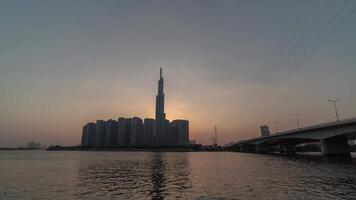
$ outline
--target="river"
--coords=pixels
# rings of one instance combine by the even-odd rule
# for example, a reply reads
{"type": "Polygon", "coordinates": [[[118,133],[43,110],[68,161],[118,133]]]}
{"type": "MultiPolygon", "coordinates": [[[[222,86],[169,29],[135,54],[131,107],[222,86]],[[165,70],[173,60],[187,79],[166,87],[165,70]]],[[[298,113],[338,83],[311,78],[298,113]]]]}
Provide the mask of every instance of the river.
{"type": "Polygon", "coordinates": [[[317,155],[287,157],[283,156],[250,154],[230,152],[79,152],[17,151],[0,151],[0,199],[31,199],[35,200],[46,199],[203,199],[278,199],[311,199],[315,200],[336,199],[356,199],[356,160],[330,160],[317,155]]]}

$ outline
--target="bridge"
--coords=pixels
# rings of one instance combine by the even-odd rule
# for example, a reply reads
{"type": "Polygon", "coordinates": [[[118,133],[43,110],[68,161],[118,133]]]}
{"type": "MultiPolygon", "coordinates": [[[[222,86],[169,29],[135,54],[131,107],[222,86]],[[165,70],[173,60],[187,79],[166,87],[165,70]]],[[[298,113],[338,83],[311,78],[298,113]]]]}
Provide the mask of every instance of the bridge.
{"type": "Polygon", "coordinates": [[[356,117],[344,120],[320,124],[301,128],[284,131],[267,136],[255,138],[247,140],[241,140],[231,146],[231,148],[237,151],[244,152],[267,153],[275,151],[278,151],[282,153],[296,153],[296,145],[310,143],[320,143],[322,154],[326,156],[350,156],[348,140],[356,140],[356,117]]]}

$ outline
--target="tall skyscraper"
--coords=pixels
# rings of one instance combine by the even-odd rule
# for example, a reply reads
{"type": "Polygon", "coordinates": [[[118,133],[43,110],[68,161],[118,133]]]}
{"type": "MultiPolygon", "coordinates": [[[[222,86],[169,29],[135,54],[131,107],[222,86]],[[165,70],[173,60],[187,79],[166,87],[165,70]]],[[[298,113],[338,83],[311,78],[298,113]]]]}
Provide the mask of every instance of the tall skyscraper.
{"type": "Polygon", "coordinates": [[[164,91],[163,93],[164,85],[164,81],[162,75],[162,68],[160,68],[160,78],[158,82],[158,93],[156,97],[156,105],[155,124],[155,131],[156,143],[157,145],[161,145],[164,144],[164,136],[166,129],[166,115],[164,111],[164,91]]]}

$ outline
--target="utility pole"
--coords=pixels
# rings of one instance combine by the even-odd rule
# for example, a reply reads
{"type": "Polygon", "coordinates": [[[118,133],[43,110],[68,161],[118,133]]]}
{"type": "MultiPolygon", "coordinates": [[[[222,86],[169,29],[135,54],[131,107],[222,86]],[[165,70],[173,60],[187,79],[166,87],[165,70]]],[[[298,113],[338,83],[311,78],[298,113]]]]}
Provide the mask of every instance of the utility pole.
{"type": "Polygon", "coordinates": [[[301,127],[300,121],[301,115],[301,113],[293,113],[292,115],[296,116],[298,128],[300,129],[301,127]]]}
{"type": "Polygon", "coordinates": [[[334,107],[336,115],[337,121],[339,121],[339,115],[337,107],[337,102],[342,101],[339,99],[329,99],[329,102],[334,104],[334,107]]]}

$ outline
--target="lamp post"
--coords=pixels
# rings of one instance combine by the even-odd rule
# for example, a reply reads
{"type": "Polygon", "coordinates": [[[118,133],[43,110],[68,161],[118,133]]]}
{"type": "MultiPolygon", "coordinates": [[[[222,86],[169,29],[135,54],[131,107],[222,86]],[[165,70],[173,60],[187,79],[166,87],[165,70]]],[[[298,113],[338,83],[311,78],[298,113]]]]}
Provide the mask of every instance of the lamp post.
{"type": "Polygon", "coordinates": [[[300,129],[301,127],[300,121],[301,113],[293,113],[292,115],[296,116],[298,128],[300,129]]]}

